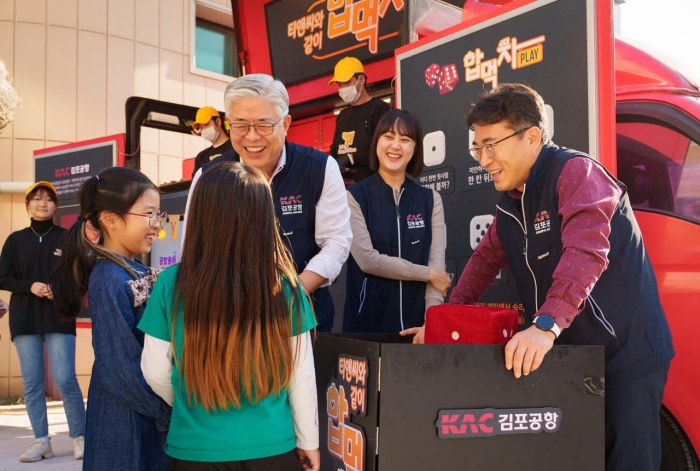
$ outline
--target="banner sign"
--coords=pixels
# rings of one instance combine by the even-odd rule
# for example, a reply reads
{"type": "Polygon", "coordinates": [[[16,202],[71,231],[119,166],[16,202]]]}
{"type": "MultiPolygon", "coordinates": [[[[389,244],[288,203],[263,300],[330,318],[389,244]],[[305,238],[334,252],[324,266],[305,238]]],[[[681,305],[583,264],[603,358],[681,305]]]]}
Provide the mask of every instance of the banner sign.
{"type": "Polygon", "coordinates": [[[55,187],[62,206],[77,202],[79,189],[82,183],[105,169],[116,165],[116,156],[117,148],[115,142],[104,142],[83,148],[68,149],[52,153],[48,153],[36,156],[35,163],[35,181],[48,181],[55,187]]]}
{"type": "Polygon", "coordinates": [[[528,434],[539,433],[543,431],[550,433],[556,432],[561,424],[562,414],[561,410],[557,408],[546,407],[546,408],[512,409],[464,409],[442,410],[438,411],[438,417],[436,424],[439,438],[458,438],[489,437],[497,435],[528,434]]]}
{"type": "Polygon", "coordinates": [[[405,0],[278,0],[265,5],[267,29],[273,75],[287,85],[323,75],[332,73],[336,62],[346,56],[353,56],[364,63],[392,55],[395,49],[402,45],[401,27],[404,19],[405,0]]]}
{"type": "MultiPolygon", "coordinates": [[[[493,218],[501,193],[496,190],[490,174],[468,152],[475,145],[473,132],[465,128],[465,118],[471,107],[484,93],[504,83],[522,83],[533,87],[544,98],[547,134],[556,144],[588,153],[597,148],[595,68],[595,30],[590,24],[593,1],[538,0],[532,3],[424,44],[408,45],[397,53],[398,93],[398,107],[410,110],[419,117],[425,134],[424,140],[425,166],[417,181],[420,185],[435,189],[441,194],[447,226],[446,260],[463,267],[493,218]],[[471,244],[464,243],[467,233],[471,244]]],[[[494,284],[480,301],[488,303],[521,303],[512,276],[494,284]]],[[[542,215],[535,231],[548,229],[548,215],[542,215]]],[[[494,148],[497,156],[506,150],[500,146],[494,148]]]]}
{"type": "Polygon", "coordinates": [[[338,356],[338,378],[332,378],[326,392],[326,399],[328,422],[327,447],[331,456],[343,463],[347,471],[363,471],[365,467],[365,455],[366,441],[363,429],[359,426],[349,421],[349,414],[366,416],[367,380],[369,368],[368,359],[342,354],[338,356]]]}

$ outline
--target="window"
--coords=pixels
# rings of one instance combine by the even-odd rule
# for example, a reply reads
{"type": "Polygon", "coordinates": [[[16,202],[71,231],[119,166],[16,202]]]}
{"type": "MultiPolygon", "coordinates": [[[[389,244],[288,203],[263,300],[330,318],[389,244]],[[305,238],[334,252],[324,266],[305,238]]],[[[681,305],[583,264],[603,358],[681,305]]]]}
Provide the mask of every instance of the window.
{"type": "Polygon", "coordinates": [[[239,68],[237,47],[234,30],[233,16],[229,0],[193,0],[192,4],[191,45],[192,52],[190,69],[192,73],[220,80],[227,81],[240,75],[239,68]]]}
{"type": "Polygon", "coordinates": [[[629,199],[634,208],[665,212],[696,221],[700,221],[700,147],[696,141],[663,122],[656,122],[650,119],[641,119],[637,122],[629,120],[617,123],[617,143],[618,177],[628,188],[629,199]]]}
{"type": "Polygon", "coordinates": [[[202,69],[232,77],[238,75],[234,72],[236,68],[236,56],[235,37],[232,30],[228,30],[220,26],[198,18],[196,22],[196,33],[195,42],[196,48],[195,55],[196,67],[202,69]]]}

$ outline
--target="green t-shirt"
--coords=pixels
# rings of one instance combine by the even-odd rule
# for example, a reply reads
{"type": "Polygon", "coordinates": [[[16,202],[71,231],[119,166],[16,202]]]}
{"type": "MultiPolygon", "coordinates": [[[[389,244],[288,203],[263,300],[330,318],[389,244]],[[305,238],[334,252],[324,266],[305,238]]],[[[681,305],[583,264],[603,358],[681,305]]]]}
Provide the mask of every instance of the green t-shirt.
{"type": "MultiPolygon", "coordinates": [[[[291,411],[286,390],[278,396],[269,396],[254,405],[242,398],[242,409],[231,408],[227,411],[208,412],[198,404],[188,405],[184,382],[180,388],[180,371],[173,365],[172,382],[175,395],[172,416],[166,444],[166,453],[173,458],[190,461],[215,462],[247,460],[279,455],[294,449],[296,445],[291,411]]],[[[171,323],[171,304],[178,264],[161,272],[153,290],[138,328],[150,336],[172,343],[173,352],[180,352],[184,339],[184,327],[182,311],[178,314],[174,341],[170,339],[171,323]]],[[[301,334],[315,327],[317,323],[306,296],[302,296],[301,332],[296,333],[296,322],[292,322],[293,335],[301,334]]],[[[291,291],[288,282],[283,282],[286,297],[290,299],[291,291]]]]}

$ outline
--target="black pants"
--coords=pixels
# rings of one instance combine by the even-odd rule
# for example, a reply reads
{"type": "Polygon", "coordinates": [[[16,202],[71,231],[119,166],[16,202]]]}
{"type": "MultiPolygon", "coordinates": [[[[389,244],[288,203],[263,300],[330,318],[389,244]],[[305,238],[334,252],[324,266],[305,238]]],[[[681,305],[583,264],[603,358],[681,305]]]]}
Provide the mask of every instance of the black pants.
{"type": "Polygon", "coordinates": [[[170,471],[273,471],[303,471],[301,463],[294,450],[287,453],[270,457],[250,460],[223,462],[199,462],[180,460],[169,457],[169,467],[170,471]]]}
{"type": "Polygon", "coordinates": [[[619,381],[613,379],[606,381],[605,414],[606,471],[659,471],[661,460],[661,445],[659,413],[661,408],[669,365],[641,378],[633,380],[619,381]]]}

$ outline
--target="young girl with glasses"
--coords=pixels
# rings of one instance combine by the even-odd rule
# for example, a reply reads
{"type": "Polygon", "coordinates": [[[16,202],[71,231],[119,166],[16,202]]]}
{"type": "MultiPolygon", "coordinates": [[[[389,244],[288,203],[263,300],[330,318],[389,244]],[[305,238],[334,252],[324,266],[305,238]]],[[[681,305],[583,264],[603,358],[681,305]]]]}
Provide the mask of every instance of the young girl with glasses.
{"type": "Polygon", "coordinates": [[[113,469],[155,471],[167,469],[167,459],[164,450],[164,437],[169,425],[171,409],[146,383],[140,368],[144,334],[136,328],[146,306],[157,273],[135,260],[135,255],[149,253],[165,217],[159,210],[160,199],[157,187],[143,174],[133,169],[115,167],[106,170],[85,182],[80,189],[80,215],[63,240],[61,261],[51,278],[54,300],[60,314],[73,320],[79,313],[86,291],[92,322],[92,336],[95,359],[89,388],[85,441],[84,470],[100,470],[113,469]]]}
{"type": "Polygon", "coordinates": [[[310,303],[298,280],[291,256],[279,236],[271,191],[264,173],[252,167],[232,162],[221,162],[204,172],[193,192],[181,262],[163,270],[139,326],[146,334],[142,365],[146,380],[162,398],[174,406],[166,447],[171,471],[212,470],[287,471],[320,468],[317,414],[317,394],[310,331],[316,324],[310,303]]]}

